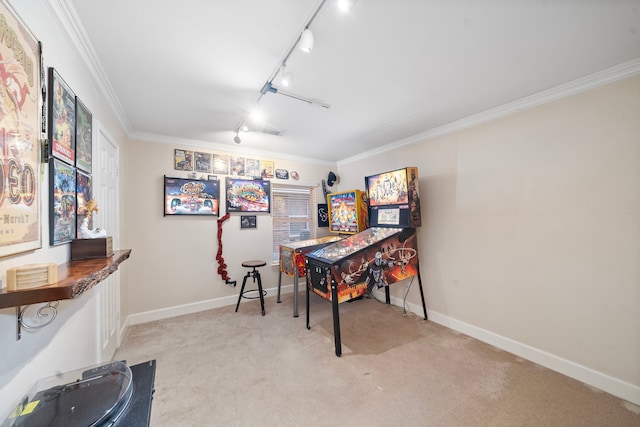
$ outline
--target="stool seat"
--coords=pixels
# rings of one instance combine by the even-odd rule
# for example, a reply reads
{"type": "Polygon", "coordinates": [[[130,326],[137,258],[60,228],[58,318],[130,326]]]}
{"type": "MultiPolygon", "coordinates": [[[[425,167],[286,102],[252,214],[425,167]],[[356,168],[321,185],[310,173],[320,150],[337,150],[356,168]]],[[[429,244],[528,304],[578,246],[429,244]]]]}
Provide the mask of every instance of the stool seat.
{"type": "Polygon", "coordinates": [[[266,263],[265,261],[257,260],[248,260],[250,261],[246,261],[242,262],[242,266],[248,268],[254,268],[261,267],[266,265],[266,263]]]}
{"type": "Polygon", "coordinates": [[[241,263],[241,265],[246,268],[251,268],[252,270],[248,271],[244,277],[235,310],[237,313],[242,297],[250,299],[259,298],[261,305],[262,315],[265,316],[264,299],[264,295],[267,293],[263,291],[260,273],[256,268],[265,266],[266,262],[262,260],[248,260],[241,263]],[[245,291],[245,286],[248,278],[252,278],[254,283],[257,281],[257,289],[254,289],[245,291]],[[245,295],[246,293],[258,291],[258,297],[250,297],[245,295]]]}

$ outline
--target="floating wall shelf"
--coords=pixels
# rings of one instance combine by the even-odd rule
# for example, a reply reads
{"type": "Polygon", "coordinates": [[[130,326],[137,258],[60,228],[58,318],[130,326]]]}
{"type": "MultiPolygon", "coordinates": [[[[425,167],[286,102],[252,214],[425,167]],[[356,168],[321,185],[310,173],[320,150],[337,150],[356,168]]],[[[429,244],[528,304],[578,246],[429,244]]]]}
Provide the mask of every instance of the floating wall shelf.
{"type": "Polygon", "coordinates": [[[115,251],[112,257],[70,261],[58,266],[58,282],[54,284],[36,288],[14,291],[0,290],[0,309],[75,298],[105,279],[117,269],[120,263],[129,258],[131,249],[115,251]]]}

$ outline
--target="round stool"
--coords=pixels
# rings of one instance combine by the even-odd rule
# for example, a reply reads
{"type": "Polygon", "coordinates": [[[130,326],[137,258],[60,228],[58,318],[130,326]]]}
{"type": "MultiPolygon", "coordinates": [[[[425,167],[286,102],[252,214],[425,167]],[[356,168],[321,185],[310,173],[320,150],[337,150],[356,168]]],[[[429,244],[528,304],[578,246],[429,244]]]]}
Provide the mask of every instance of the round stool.
{"type": "Polygon", "coordinates": [[[267,262],[260,260],[250,260],[242,262],[242,266],[246,268],[251,268],[244,277],[243,280],[235,310],[237,312],[242,298],[253,299],[260,298],[261,308],[263,317],[265,315],[264,300],[264,296],[267,292],[263,292],[260,273],[256,268],[265,266],[267,262]],[[253,279],[254,284],[257,278],[257,289],[252,289],[245,291],[246,280],[251,276],[253,279]],[[258,297],[246,296],[246,293],[258,291],[258,297]]]}

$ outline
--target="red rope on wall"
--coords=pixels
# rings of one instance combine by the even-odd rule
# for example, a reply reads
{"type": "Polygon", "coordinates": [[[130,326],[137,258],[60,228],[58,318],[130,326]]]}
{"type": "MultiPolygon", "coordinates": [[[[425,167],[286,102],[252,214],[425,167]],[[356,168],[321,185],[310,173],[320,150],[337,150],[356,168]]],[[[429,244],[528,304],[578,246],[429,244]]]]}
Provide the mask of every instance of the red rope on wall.
{"type": "Polygon", "coordinates": [[[228,213],[217,220],[218,228],[217,236],[219,248],[216,257],[217,262],[218,260],[219,266],[217,272],[221,275],[222,279],[227,283],[231,283],[230,278],[226,269],[227,265],[225,264],[224,259],[222,255],[223,246],[222,241],[222,228],[223,222],[230,218],[230,214],[228,213]]]}

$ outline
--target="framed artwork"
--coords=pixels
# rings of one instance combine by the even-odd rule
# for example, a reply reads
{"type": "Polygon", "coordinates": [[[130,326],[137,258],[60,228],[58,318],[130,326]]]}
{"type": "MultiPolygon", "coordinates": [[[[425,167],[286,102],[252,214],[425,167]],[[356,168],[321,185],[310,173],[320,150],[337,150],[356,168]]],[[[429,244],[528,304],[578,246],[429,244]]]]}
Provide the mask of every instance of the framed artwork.
{"type": "Polygon", "coordinates": [[[77,168],[90,174],[92,171],[92,114],[76,95],[76,124],[75,128],[76,134],[76,166],[77,168]]]}
{"type": "Polygon", "coordinates": [[[284,169],[276,169],[275,171],[275,175],[277,179],[281,179],[285,180],[289,179],[289,174],[288,170],[284,169]]]}
{"type": "Polygon", "coordinates": [[[263,212],[267,213],[270,212],[270,181],[258,179],[244,179],[227,177],[225,182],[226,196],[226,212],[263,212]]]}
{"type": "Polygon", "coordinates": [[[0,69],[2,73],[2,95],[0,99],[0,196],[0,257],[37,249],[42,247],[40,212],[40,136],[45,134],[46,112],[43,99],[44,72],[42,68],[41,45],[6,0],[0,0],[0,12],[5,42],[0,44],[0,69]]]}
{"type": "Polygon", "coordinates": [[[240,220],[241,229],[253,229],[257,228],[257,217],[256,215],[252,215],[248,216],[244,215],[242,216],[241,217],[241,222],[240,220]]]}
{"type": "Polygon", "coordinates": [[[164,216],[181,215],[219,216],[219,180],[205,180],[182,178],[177,178],[164,176],[164,216]]]}
{"type": "Polygon", "coordinates": [[[75,143],[76,133],[75,128],[76,124],[75,99],[75,95],[68,85],[64,81],[55,69],[51,67],[49,70],[49,116],[48,121],[49,125],[50,155],[66,162],[71,165],[75,165],[75,143]]]}
{"type": "MultiPolygon", "coordinates": [[[[77,206],[76,213],[76,237],[81,239],[81,229],[82,223],[87,213],[86,208],[88,202],[93,199],[92,188],[92,177],[78,169],[76,172],[76,202],[77,206]]],[[[89,230],[93,230],[93,216],[89,216],[89,221],[87,225],[89,230]]]]}
{"type": "Polygon", "coordinates": [[[318,227],[329,227],[329,222],[328,218],[329,218],[328,204],[318,204],[317,207],[317,215],[318,227]]]}
{"type": "Polygon", "coordinates": [[[260,171],[261,171],[260,175],[261,177],[266,179],[273,178],[273,170],[274,166],[273,161],[265,160],[260,160],[260,171]]]}
{"type": "Polygon", "coordinates": [[[175,149],[174,154],[174,169],[184,171],[193,171],[193,151],[179,149],[175,149]]]}
{"type": "Polygon", "coordinates": [[[207,178],[209,180],[216,180],[218,179],[216,175],[208,175],[207,178]]]}
{"type": "Polygon", "coordinates": [[[225,155],[213,154],[213,173],[216,174],[229,175],[229,156],[225,155]]]}
{"type": "Polygon", "coordinates": [[[246,158],[245,161],[245,175],[251,177],[259,177],[261,176],[260,171],[260,163],[258,159],[246,158]]]}
{"type": "Polygon", "coordinates": [[[195,152],[195,172],[210,173],[211,171],[211,160],[212,156],[211,153],[195,152]]]}
{"type": "Polygon", "coordinates": [[[76,211],[77,207],[76,198],[76,170],[74,166],[71,166],[57,159],[52,157],[49,164],[50,178],[50,245],[57,245],[70,242],[75,238],[76,232],[76,211]]]}
{"type": "Polygon", "coordinates": [[[230,169],[231,175],[238,176],[245,176],[245,157],[230,156],[230,169]]]}

